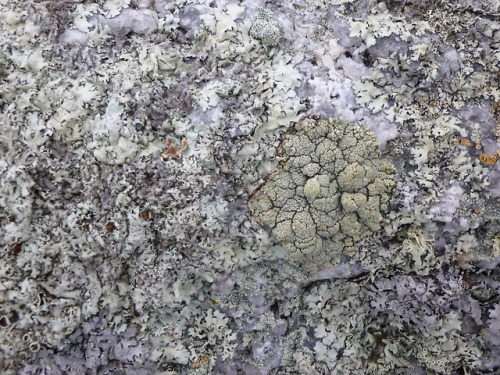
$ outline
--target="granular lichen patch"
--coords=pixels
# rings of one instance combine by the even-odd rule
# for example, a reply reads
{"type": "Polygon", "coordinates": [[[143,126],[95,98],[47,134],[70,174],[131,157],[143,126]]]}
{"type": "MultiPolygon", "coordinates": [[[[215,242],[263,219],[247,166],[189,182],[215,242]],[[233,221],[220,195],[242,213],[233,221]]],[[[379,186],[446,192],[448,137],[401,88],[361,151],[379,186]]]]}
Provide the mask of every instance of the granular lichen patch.
{"type": "Polygon", "coordinates": [[[284,138],[277,154],[283,159],[276,172],[272,173],[263,186],[253,194],[249,202],[249,209],[261,225],[271,228],[272,232],[288,251],[290,259],[303,263],[306,268],[313,269],[325,268],[336,263],[341,253],[352,250],[355,243],[379,230],[394,184],[392,163],[381,158],[379,146],[374,134],[364,126],[347,123],[334,119],[316,121],[305,119],[297,124],[284,138]]]}

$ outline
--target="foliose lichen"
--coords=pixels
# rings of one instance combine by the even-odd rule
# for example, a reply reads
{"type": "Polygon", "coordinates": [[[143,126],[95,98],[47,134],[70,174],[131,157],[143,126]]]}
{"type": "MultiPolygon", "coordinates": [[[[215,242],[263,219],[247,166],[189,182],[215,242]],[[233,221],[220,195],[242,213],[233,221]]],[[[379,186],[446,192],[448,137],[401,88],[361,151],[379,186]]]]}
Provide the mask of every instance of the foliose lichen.
{"type": "MultiPolygon", "coordinates": [[[[0,1],[0,164],[0,235],[5,249],[0,255],[0,372],[5,375],[122,374],[160,375],[307,374],[425,374],[496,373],[500,367],[499,228],[500,163],[495,156],[500,141],[499,0],[294,0],[290,2],[169,0],[29,1],[21,8],[16,1],[0,1]],[[277,166],[276,150],[283,134],[306,113],[365,123],[374,133],[396,169],[397,190],[391,196],[391,206],[380,225],[384,230],[356,242],[354,255],[332,268],[314,274],[284,258],[284,248],[248,215],[247,198],[277,166]]],[[[324,198],[324,180],[312,162],[296,185],[294,196],[309,204],[324,198]]],[[[364,195],[353,187],[353,191],[337,192],[335,214],[361,216],[364,195]]],[[[314,220],[299,212],[294,230],[310,233],[315,242],[319,231],[314,220]]],[[[353,249],[351,235],[346,236],[328,257],[353,249]]],[[[351,154],[365,169],[368,157],[348,149],[341,154],[351,154]]],[[[374,230],[364,223],[351,231],[374,230]]],[[[286,137],[304,132],[292,128],[286,137]]]]}

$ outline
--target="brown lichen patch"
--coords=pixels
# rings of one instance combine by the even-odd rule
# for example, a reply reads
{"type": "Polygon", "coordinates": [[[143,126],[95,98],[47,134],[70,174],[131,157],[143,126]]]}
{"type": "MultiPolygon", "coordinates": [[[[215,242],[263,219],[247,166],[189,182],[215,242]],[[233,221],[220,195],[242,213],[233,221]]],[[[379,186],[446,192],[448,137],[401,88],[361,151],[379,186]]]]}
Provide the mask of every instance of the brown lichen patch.
{"type": "Polygon", "coordinates": [[[140,216],[143,220],[150,221],[152,219],[152,215],[151,211],[146,209],[140,212],[140,216]]]}
{"type": "Polygon", "coordinates": [[[500,121],[500,100],[498,101],[491,101],[490,107],[490,111],[493,117],[499,121],[500,121]]]}
{"type": "Polygon", "coordinates": [[[13,245],[12,245],[10,250],[12,254],[16,256],[17,255],[21,253],[23,243],[22,242],[18,242],[13,245]]]}
{"type": "Polygon", "coordinates": [[[208,368],[210,361],[210,356],[208,355],[203,355],[205,356],[201,356],[201,358],[197,361],[191,364],[191,367],[196,369],[197,368],[208,368]]]}
{"type": "Polygon", "coordinates": [[[183,140],[180,147],[175,146],[172,141],[168,140],[164,140],[164,144],[166,147],[164,151],[161,155],[161,157],[165,159],[168,158],[174,158],[179,159],[183,151],[185,151],[188,146],[188,142],[187,140],[183,140]]]}
{"type": "Polygon", "coordinates": [[[110,233],[114,232],[117,228],[115,223],[110,221],[105,224],[105,228],[108,233],[110,233]]]}

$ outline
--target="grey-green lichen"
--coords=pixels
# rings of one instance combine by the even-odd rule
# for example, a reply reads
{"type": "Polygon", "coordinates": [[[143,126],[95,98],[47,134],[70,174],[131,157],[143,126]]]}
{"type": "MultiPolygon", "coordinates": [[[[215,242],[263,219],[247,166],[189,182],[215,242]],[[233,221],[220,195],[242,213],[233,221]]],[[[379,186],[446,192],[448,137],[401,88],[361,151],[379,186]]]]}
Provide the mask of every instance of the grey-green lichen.
{"type": "Polygon", "coordinates": [[[341,253],[352,250],[356,242],[372,234],[381,228],[382,214],[387,208],[391,192],[394,186],[392,164],[380,156],[379,145],[374,134],[364,126],[350,124],[334,119],[315,121],[307,119],[300,121],[285,137],[277,153],[282,159],[277,171],[270,175],[266,183],[254,193],[249,202],[249,209],[260,224],[271,228],[272,232],[288,251],[290,259],[306,263],[306,267],[313,269],[324,268],[336,263],[341,253]]]}
{"type": "Polygon", "coordinates": [[[256,17],[249,32],[250,36],[261,41],[266,47],[271,47],[275,46],[279,43],[283,36],[283,29],[280,23],[276,18],[273,12],[269,10],[265,9],[258,9],[256,17]]]}

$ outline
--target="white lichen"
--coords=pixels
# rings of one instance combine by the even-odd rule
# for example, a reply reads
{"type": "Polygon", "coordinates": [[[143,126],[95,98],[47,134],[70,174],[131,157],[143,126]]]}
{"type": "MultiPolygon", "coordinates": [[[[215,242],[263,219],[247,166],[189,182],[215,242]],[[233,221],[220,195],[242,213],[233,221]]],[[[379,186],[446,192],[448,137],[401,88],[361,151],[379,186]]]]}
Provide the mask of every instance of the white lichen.
{"type": "Polygon", "coordinates": [[[264,46],[269,47],[273,47],[279,44],[279,43],[283,37],[283,29],[280,23],[276,18],[273,12],[267,9],[261,8],[257,10],[256,16],[253,22],[249,32],[250,36],[261,41],[264,46]]]}

